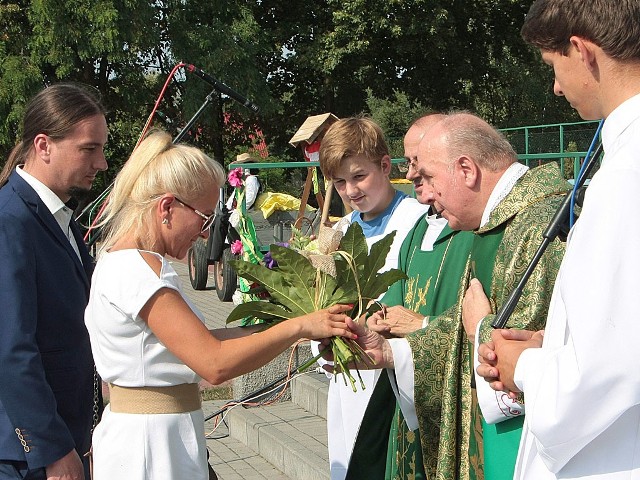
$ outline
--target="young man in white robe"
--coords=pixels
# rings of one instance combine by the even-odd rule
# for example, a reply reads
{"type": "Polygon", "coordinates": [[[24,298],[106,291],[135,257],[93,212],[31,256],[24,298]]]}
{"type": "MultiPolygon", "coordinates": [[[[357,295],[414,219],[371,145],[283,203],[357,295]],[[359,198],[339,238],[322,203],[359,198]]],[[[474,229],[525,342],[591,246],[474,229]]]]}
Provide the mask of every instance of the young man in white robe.
{"type": "Polygon", "coordinates": [[[604,156],[601,167],[590,182],[579,219],[571,231],[565,256],[557,279],[544,333],[500,330],[493,333],[491,342],[482,344],[479,349],[481,363],[476,371],[496,389],[524,393],[526,405],[525,424],[514,478],[535,480],[584,478],[610,480],[640,478],[640,376],[637,371],[640,359],[637,341],[640,336],[637,279],[640,268],[640,220],[636,212],[640,201],[640,3],[636,0],[537,0],[531,8],[522,30],[524,40],[540,49],[543,61],[554,69],[554,94],[565,97],[584,119],[605,119],[602,134],[604,156]]]}

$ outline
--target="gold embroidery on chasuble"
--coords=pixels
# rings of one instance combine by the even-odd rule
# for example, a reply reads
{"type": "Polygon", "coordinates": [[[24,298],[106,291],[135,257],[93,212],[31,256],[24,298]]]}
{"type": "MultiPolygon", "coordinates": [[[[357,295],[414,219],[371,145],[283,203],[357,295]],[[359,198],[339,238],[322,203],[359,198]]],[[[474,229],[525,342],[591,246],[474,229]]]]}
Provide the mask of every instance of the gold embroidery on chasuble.
{"type": "MultiPolygon", "coordinates": [[[[412,352],[415,369],[415,395],[423,452],[423,458],[427,478],[442,480],[483,478],[481,444],[470,456],[469,443],[471,431],[478,433],[478,425],[472,425],[472,416],[470,347],[463,330],[461,320],[461,302],[467,287],[471,266],[468,262],[460,287],[457,306],[432,319],[428,328],[407,336],[412,352]]],[[[494,210],[487,225],[476,233],[482,233],[506,224],[503,240],[495,252],[490,300],[493,307],[501,305],[517,284],[542,239],[542,234],[563,198],[568,186],[556,165],[549,164],[531,170],[521,178],[504,200],[494,210]]],[[[508,325],[509,327],[536,329],[544,326],[553,284],[565,247],[555,240],[548,249],[535,270],[508,325]]],[[[491,317],[483,320],[480,337],[484,342],[490,335],[491,317]]]]}
{"type": "Polygon", "coordinates": [[[409,278],[407,282],[407,290],[405,298],[405,307],[416,312],[420,310],[420,307],[427,305],[427,296],[430,286],[432,276],[428,279],[424,287],[420,287],[420,276],[419,274],[414,277],[409,278]]]}

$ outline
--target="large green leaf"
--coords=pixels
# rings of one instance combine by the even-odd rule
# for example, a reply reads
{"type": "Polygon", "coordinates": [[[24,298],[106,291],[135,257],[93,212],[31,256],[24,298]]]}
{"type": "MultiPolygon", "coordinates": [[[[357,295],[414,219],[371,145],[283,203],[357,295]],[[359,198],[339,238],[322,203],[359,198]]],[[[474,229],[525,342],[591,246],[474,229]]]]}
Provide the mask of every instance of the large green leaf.
{"type": "Polygon", "coordinates": [[[362,295],[365,301],[376,299],[381,295],[387,291],[390,286],[399,280],[407,278],[406,274],[400,270],[396,269],[391,269],[389,270],[377,275],[369,280],[366,289],[366,295],[362,295]]]}
{"type": "Polygon", "coordinates": [[[279,303],[292,312],[294,316],[302,315],[308,313],[308,300],[301,296],[297,288],[287,282],[285,278],[277,269],[271,270],[264,266],[241,260],[233,260],[229,262],[238,274],[249,281],[257,282],[265,287],[275,302],[279,303]]]}
{"type": "Polygon", "coordinates": [[[317,307],[318,310],[332,306],[339,303],[344,304],[351,304],[358,301],[358,296],[356,290],[349,288],[345,289],[341,286],[338,285],[337,280],[329,275],[319,271],[320,276],[319,279],[320,287],[318,290],[317,307]]]}
{"type": "Polygon", "coordinates": [[[355,287],[352,288],[348,287],[344,288],[339,286],[335,291],[331,297],[326,303],[327,306],[338,304],[354,304],[358,302],[359,298],[355,287]]]}
{"type": "Polygon", "coordinates": [[[357,301],[357,295],[355,291],[349,292],[340,287],[337,280],[329,275],[315,268],[306,257],[291,249],[274,245],[271,249],[272,256],[279,264],[278,270],[290,285],[294,286],[303,300],[308,303],[308,313],[326,308],[339,303],[352,303],[357,301]]]}
{"type": "Polygon", "coordinates": [[[348,229],[341,242],[340,249],[344,254],[335,254],[337,276],[334,278],[314,267],[308,259],[293,249],[271,245],[271,255],[278,263],[278,268],[271,270],[263,266],[244,261],[233,261],[232,264],[240,276],[264,286],[271,296],[271,302],[251,302],[235,308],[230,317],[230,321],[251,316],[263,319],[290,318],[326,308],[339,303],[356,305],[353,312],[359,312],[360,308],[385,292],[391,284],[407,276],[396,268],[380,274],[377,272],[383,267],[395,235],[393,232],[374,244],[369,249],[360,224],[354,223],[348,229]]]}
{"type": "Polygon", "coordinates": [[[292,318],[292,313],[281,306],[267,301],[252,301],[237,305],[227,318],[226,323],[230,323],[247,317],[254,317],[265,320],[284,319],[292,318]]]}
{"type": "Polygon", "coordinates": [[[367,248],[366,239],[359,224],[355,223],[349,227],[341,243],[341,249],[353,257],[354,263],[350,265],[349,261],[342,257],[337,258],[338,283],[347,294],[341,297],[341,302],[350,301],[354,297],[348,293],[355,293],[359,290],[361,296],[365,303],[371,299],[375,299],[386,291],[391,284],[400,279],[407,277],[397,269],[393,269],[382,277],[378,272],[384,265],[395,236],[395,230],[367,248]]]}
{"type": "Polygon", "coordinates": [[[349,286],[348,288],[356,288],[356,283],[353,268],[355,266],[356,271],[362,269],[366,261],[368,254],[368,248],[362,228],[358,223],[352,223],[348,228],[341,241],[339,249],[343,252],[347,258],[353,259],[352,263],[342,256],[336,256],[337,284],[343,286],[349,286]]]}
{"type": "Polygon", "coordinates": [[[396,234],[396,231],[392,231],[381,239],[374,243],[370,246],[369,253],[365,260],[366,271],[375,273],[383,268],[386,262],[386,259],[396,234]]]}
{"type": "Polygon", "coordinates": [[[278,262],[278,266],[277,271],[285,278],[286,282],[295,287],[296,293],[300,299],[302,308],[308,313],[315,311],[315,285],[317,273],[315,268],[306,257],[292,249],[276,245],[272,245],[270,249],[272,258],[278,262]]]}
{"type": "Polygon", "coordinates": [[[336,263],[336,270],[337,274],[336,276],[337,284],[344,288],[351,290],[351,289],[355,290],[356,288],[357,265],[354,263],[352,264],[343,257],[337,254],[333,256],[336,263]],[[350,266],[355,265],[356,269],[355,273],[350,266]]]}
{"type": "Polygon", "coordinates": [[[396,233],[397,232],[393,231],[371,246],[368,257],[366,257],[364,267],[359,278],[361,293],[363,297],[372,298],[376,298],[380,293],[384,293],[390,284],[381,292],[375,294],[375,290],[379,289],[380,281],[376,281],[378,275],[378,271],[384,267],[385,263],[396,233]]]}
{"type": "Polygon", "coordinates": [[[359,223],[352,223],[348,228],[343,237],[340,244],[340,249],[346,252],[352,256],[356,262],[356,264],[363,264],[369,253],[369,251],[364,233],[359,223]]]}

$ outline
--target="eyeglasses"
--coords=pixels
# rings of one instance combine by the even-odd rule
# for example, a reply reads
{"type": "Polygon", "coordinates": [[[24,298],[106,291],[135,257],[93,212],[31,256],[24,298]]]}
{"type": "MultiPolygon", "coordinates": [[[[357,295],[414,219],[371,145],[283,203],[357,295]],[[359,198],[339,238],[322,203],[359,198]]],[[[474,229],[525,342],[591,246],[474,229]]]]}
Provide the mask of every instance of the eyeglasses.
{"type": "Polygon", "coordinates": [[[175,197],[175,200],[184,206],[190,209],[203,219],[203,224],[200,233],[203,233],[209,229],[213,223],[215,217],[215,213],[211,214],[212,215],[207,215],[203,213],[197,209],[191,206],[179,199],[179,198],[175,197]]]}
{"type": "Polygon", "coordinates": [[[405,171],[408,171],[412,169],[415,171],[417,170],[417,161],[415,157],[413,158],[407,158],[405,163],[404,166],[405,171]]]}

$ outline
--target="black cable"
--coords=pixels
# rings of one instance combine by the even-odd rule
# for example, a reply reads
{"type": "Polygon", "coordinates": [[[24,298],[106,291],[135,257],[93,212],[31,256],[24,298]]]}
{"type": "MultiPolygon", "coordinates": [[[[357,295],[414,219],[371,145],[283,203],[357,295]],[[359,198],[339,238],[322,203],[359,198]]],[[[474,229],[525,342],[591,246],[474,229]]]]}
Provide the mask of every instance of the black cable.
{"type": "MultiPolygon", "coordinates": [[[[238,404],[242,404],[246,402],[262,395],[270,391],[274,387],[299,373],[299,366],[297,368],[289,373],[246,395],[239,400],[233,400],[217,411],[209,415],[205,418],[205,422],[223,413],[231,407],[238,404]]],[[[302,364],[303,365],[309,363],[310,359],[302,364]]]]}

